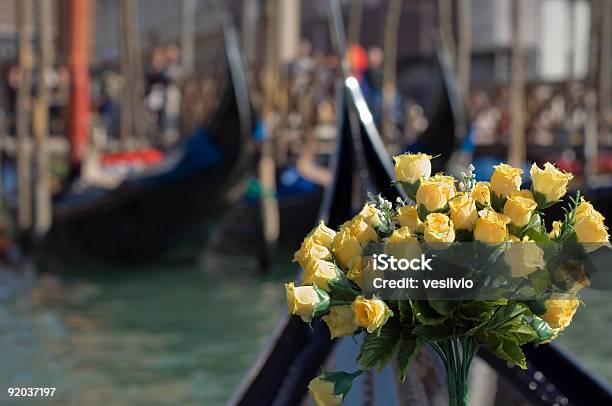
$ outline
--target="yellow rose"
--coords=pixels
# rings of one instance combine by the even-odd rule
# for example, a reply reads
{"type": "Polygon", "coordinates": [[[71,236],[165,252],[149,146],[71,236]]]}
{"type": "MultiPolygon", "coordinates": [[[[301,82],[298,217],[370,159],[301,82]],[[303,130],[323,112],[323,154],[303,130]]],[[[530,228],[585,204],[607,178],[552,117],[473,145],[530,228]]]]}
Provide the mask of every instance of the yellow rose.
{"type": "Polygon", "coordinates": [[[521,190],[521,191],[513,193],[509,195],[504,206],[503,213],[509,217],[511,224],[520,227],[527,225],[531,218],[533,211],[537,208],[537,204],[528,190],[521,190]]]}
{"type": "MultiPolygon", "coordinates": [[[[362,257],[359,269],[359,282],[355,282],[361,287],[368,286],[373,286],[374,279],[379,278],[384,278],[385,274],[383,270],[379,269],[374,270],[374,262],[372,256],[365,256],[367,257],[362,257]]],[[[419,244],[410,244],[413,245],[419,246],[419,244]]]]}
{"type": "Polygon", "coordinates": [[[391,243],[413,242],[417,241],[416,237],[412,234],[409,227],[400,227],[399,229],[395,229],[392,234],[388,237],[387,242],[391,243]]]}
{"type": "Polygon", "coordinates": [[[312,236],[309,236],[304,239],[300,248],[294,255],[294,261],[298,262],[303,269],[308,268],[309,264],[312,260],[319,259],[331,259],[331,254],[328,248],[315,242],[312,236]]]}
{"type": "Polygon", "coordinates": [[[353,258],[358,258],[361,254],[362,249],[358,240],[350,234],[350,229],[345,229],[337,233],[332,245],[332,251],[338,261],[345,269],[349,266],[350,262],[353,258]]]}
{"type": "Polygon", "coordinates": [[[578,299],[547,299],[544,304],[547,311],[540,317],[548,323],[551,328],[557,330],[557,333],[563,330],[570,324],[579,304],[578,299]]]}
{"type": "Polygon", "coordinates": [[[424,240],[431,243],[437,243],[444,242],[446,243],[454,241],[455,235],[453,223],[446,214],[439,213],[431,213],[426,218],[424,225],[424,240]]]}
{"type": "Polygon", "coordinates": [[[343,394],[335,395],[335,386],[333,382],[325,380],[320,377],[317,377],[310,381],[308,387],[309,391],[315,402],[317,406],[338,406],[342,404],[343,394]]]}
{"type": "Polygon", "coordinates": [[[376,298],[370,299],[366,299],[362,296],[358,296],[351,305],[355,316],[355,323],[359,326],[367,329],[370,334],[374,332],[384,325],[387,320],[391,315],[390,311],[382,300],[376,298]]]}
{"type": "MultiPolygon", "coordinates": [[[[584,243],[607,243],[609,239],[607,228],[602,222],[593,217],[586,217],[575,223],[574,227],[579,242],[584,243]]],[[[598,245],[594,248],[594,249],[598,248],[598,245]]]]}
{"type": "Polygon", "coordinates": [[[608,230],[604,223],[605,219],[603,215],[594,208],[589,202],[582,198],[580,203],[577,208],[576,213],[576,221],[574,228],[579,242],[587,244],[585,247],[588,252],[599,248],[602,243],[609,243],[609,237],[608,230]]]}
{"type": "Polygon", "coordinates": [[[556,220],[557,221],[553,221],[551,230],[548,234],[549,237],[551,238],[558,237],[560,234],[562,223],[563,225],[562,221],[556,220]]]}
{"type": "Polygon", "coordinates": [[[491,202],[490,191],[489,186],[487,182],[477,182],[472,191],[472,198],[479,204],[483,206],[489,206],[491,202]]]}
{"type": "Polygon", "coordinates": [[[435,175],[435,176],[421,182],[416,194],[416,199],[417,207],[422,204],[428,212],[432,212],[444,208],[450,199],[455,196],[454,180],[451,182],[448,178],[452,179],[453,178],[441,175],[435,175]]]}
{"type": "Polygon", "coordinates": [[[305,286],[295,287],[293,282],[285,284],[288,309],[289,314],[298,315],[306,322],[310,321],[313,317],[325,313],[329,307],[330,297],[326,292],[313,286],[305,286]]]}
{"type": "Polygon", "coordinates": [[[456,194],[455,182],[455,178],[451,176],[444,175],[439,173],[429,179],[437,182],[442,186],[444,191],[446,194],[448,200],[452,199],[456,194]]]}
{"type": "Polygon", "coordinates": [[[413,183],[422,178],[427,179],[431,174],[431,164],[430,160],[432,157],[426,154],[419,153],[415,154],[410,154],[408,153],[393,157],[395,164],[395,170],[396,180],[402,182],[413,183]]]}
{"type": "Polygon", "coordinates": [[[478,212],[479,218],[477,219],[474,231],[474,238],[475,240],[491,244],[497,244],[505,241],[508,235],[506,227],[510,220],[510,218],[504,214],[500,214],[492,210],[485,209],[478,212]]]}
{"type": "Polygon", "coordinates": [[[417,238],[410,231],[409,227],[401,227],[401,228],[394,230],[391,236],[387,240],[384,246],[384,253],[392,256],[398,259],[411,259],[416,257],[421,254],[420,243],[419,245],[417,238]]]}
{"type": "Polygon", "coordinates": [[[464,193],[462,193],[449,201],[450,213],[450,217],[456,229],[473,230],[476,221],[478,217],[475,200],[471,196],[464,193]]]}
{"type": "Polygon", "coordinates": [[[328,285],[328,282],[336,277],[336,267],[333,263],[326,261],[317,259],[310,262],[308,268],[307,267],[303,276],[302,285],[310,285],[314,284],[321,289],[327,292],[331,290],[328,285]]]}
{"type": "Polygon", "coordinates": [[[322,319],[327,325],[330,331],[332,339],[337,337],[346,336],[351,336],[358,328],[354,322],[355,317],[352,309],[350,305],[331,306],[329,314],[322,317],[322,319]]]}
{"type": "Polygon", "coordinates": [[[418,216],[417,206],[413,205],[406,205],[399,208],[398,207],[396,219],[402,227],[408,227],[411,233],[422,231],[422,223],[418,216]]]}
{"type": "Polygon", "coordinates": [[[558,169],[551,163],[548,162],[544,164],[544,170],[541,169],[534,163],[531,168],[530,173],[532,181],[532,190],[536,193],[543,195],[545,197],[546,203],[554,202],[560,199],[566,194],[568,182],[573,178],[573,174],[563,172],[558,169]]]}
{"type": "Polygon", "coordinates": [[[356,284],[360,287],[362,286],[362,268],[365,258],[360,257],[356,257],[349,263],[348,270],[346,274],[348,279],[356,284]]]}
{"type": "Polygon", "coordinates": [[[331,246],[336,233],[335,231],[325,225],[324,221],[320,221],[318,225],[311,231],[310,235],[315,243],[319,244],[331,250],[331,246]]]}
{"type": "Polygon", "coordinates": [[[544,252],[536,243],[525,238],[523,241],[516,242],[509,245],[504,252],[504,258],[511,270],[512,277],[524,277],[536,271],[545,267],[544,256],[544,252]]]}
{"type": "Polygon", "coordinates": [[[356,217],[348,228],[348,233],[352,236],[358,241],[360,245],[364,245],[370,241],[378,241],[378,236],[374,228],[369,225],[364,219],[360,217],[356,217]]]}
{"type": "Polygon", "coordinates": [[[576,221],[578,222],[586,218],[589,218],[596,221],[603,223],[605,220],[604,216],[593,207],[592,204],[587,201],[582,197],[580,203],[577,208],[576,213],[576,221]]]}
{"type": "Polygon", "coordinates": [[[522,169],[513,167],[506,164],[500,164],[493,167],[495,168],[494,172],[491,178],[490,184],[491,190],[499,196],[508,196],[514,192],[518,192],[520,188],[521,182],[522,169]]]}
{"type": "Polygon", "coordinates": [[[340,372],[324,373],[310,381],[308,387],[309,391],[317,406],[339,406],[348,392],[351,388],[354,379],[362,373],[362,371],[357,371],[354,373],[340,372]]]}
{"type": "Polygon", "coordinates": [[[365,204],[361,211],[357,214],[356,218],[360,218],[364,220],[369,226],[373,226],[382,224],[380,217],[380,211],[374,206],[369,204],[365,204]]]}

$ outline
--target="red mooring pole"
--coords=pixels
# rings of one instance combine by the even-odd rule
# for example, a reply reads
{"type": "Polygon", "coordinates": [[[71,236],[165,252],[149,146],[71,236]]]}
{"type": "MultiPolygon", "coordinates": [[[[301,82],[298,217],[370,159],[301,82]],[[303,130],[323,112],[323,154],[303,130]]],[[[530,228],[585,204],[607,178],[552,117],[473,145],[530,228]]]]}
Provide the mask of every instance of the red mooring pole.
{"type": "Polygon", "coordinates": [[[69,108],[66,120],[66,128],[71,147],[70,152],[70,162],[72,167],[78,167],[82,161],[89,133],[89,114],[90,110],[89,89],[89,61],[90,9],[90,0],[68,0],[69,12],[69,36],[68,40],[69,56],[69,66],[71,82],[69,108]]]}

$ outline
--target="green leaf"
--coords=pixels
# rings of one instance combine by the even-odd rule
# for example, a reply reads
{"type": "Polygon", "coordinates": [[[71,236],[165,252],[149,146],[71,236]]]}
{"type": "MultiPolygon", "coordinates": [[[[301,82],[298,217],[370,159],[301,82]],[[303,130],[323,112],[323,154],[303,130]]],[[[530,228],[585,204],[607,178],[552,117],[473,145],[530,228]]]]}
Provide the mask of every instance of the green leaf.
{"type": "Polygon", "coordinates": [[[425,325],[437,325],[442,323],[447,317],[437,312],[434,308],[430,306],[429,302],[425,300],[419,300],[413,302],[413,309],[416,319],[421,323],[425,325]]]}
{"type": "Polygon", "coordinates": [[[450,316],[456,310],[460,307],[461,302],[456,301],[452,300],[429,300],[429,305],[438,313],[444,316],[450,316]]]}
{"type": "Polygon", "coordinates": [[[432,213],[442,213],[446,214],[449,213],[450,209],[448,204],[445,205],[445,207],[431,211],[427,210],[424,205],[420,204],[419,204],[417,208],[417,210],[418,216],[421,221],[425,221],[425,220],[427,216],[428,215],[432,213]]]}
{"type": "Polygon", "coordinates": [[[544,299],[539,301],[527,301],[526,303],[530,310],[534,315],[539,316],[545,313],[546,311],[545,303],[544,299]]]}
{"type": "Polygon", "coordinates": [[[537,339],[537,334],[531,326],[524,317],[520,317],[507,323],[494,332],[516,342],[517,344],[522,345],[537,339]]]}
{"type": "Polygon", "coordinates": [[[490,194],[491,196],[491,206],[495,211],[499,213],[503,213],[503,209],[505,204],[507,200],[507,198],[503,196],[499,196],[494,192],[491,190],[490,194]]]}
{"type": "Polygon", "coordinates": [[[448,319],[445,323],[437,325],[418,325],[413,329],[413,333],[417,335],[427,342],[437,341],[441,341],[449,338],[455,336],[455,324],[453,319],[448,319]]]}
{"type": "Polygon", "coordinates": [[[534,190],[533,191],[533,186],[531,191],[535,201],[537,203],[538,209],[543,210],[562,201],[563,200],[557,200],[549,202],[547,202],[546,196],[543,194],[534,190]]]}
{"type": "Polygon", "coordinates": [[[344,300],[352,302],[361,292],[353,286],[346,276],[346,274],[336,265],[336,276],[328,281],[328,285],[330,289],[331,296],[336,300],[344,300]]]}
{"type": "Polygon", "coordinates": [[[318,287],[314,283],[312,286],[317,294],[319,301],[314,304],[313,313],[312,317],[316,317],[325,314],[329,311],[330,303],[330,298],[329,294],[318,287]]]}
{"type": "Polygon", "coordinates": [[[410,300],[404,299],[406,300],[398,300],[398,305],[400,317],[400,321],[403,327],[411,327],[414,323],[414,314],[412,304],[410,300]]]}
{"type": "Polygon", "coordinates": [[[529,309],[524,304],[512,302],[505,306],[501,306],[495,313],[487,325],[487,329],[492,331],[517,318],[529,309]]]}
{"type": "Polygon", "coordinates": [[[526,231],[524,235],[528,236],[530,239],[538,243],[550,243],[550,239],[547,234],[544,233],[535,228],[526,231]]]}
{"type": "Polygon", "coordinates": [[[398,352],[397,357],[399,374],[399,378],[402,382],[405,380],[406,372],[409,366],[419,353],[422,344],[422,340],[417,336],[413,335],[409,335],[405,338],[403,333],[398,344],[398,352]]]}
{"type": "Polygon", "coordinates": [[[406,193],[407,196],[414,201],[416,201],[416,194],[421,183],[420,179],[417,180],[417,181],[413,183],[407,182],[401,182],[403,181],[398,182],[402,187],[406,193]]]}
{"type": "Polygon", "coordinates": [[[343,371],[333,372],[325,372],[319,377],[323,380],[331,382],[334,384],[334,395],[340,395],[345,396],[350,390],[352,386],[353,380],[357,377],[363,373],[359,370],[353,373],[348,373],[343,371]]]}
{"type": "Polygon", "coordinates": [[[482,345],[498,357],[504,360],[512,363],[524,369],[527,369],[525,356],[520,347],[521,346],[511,339],[500,335],[489,333],[484,333],[477,338],[482,345]]]}
{"type": "Polygon", "coordinates": [[[476,207],[478,211],[488,208],[490,208],[490,207],[487,203],[486,205],[481,203],[477,201],[476,203],[476,207]]]}
{"type": "Polygon", "coordinates": [[[397,317],[391,317],[381,329],[378,335],[374,334],[366,334],[365,339],[357,358],[358,365],[362,369],[376,368],[381,371],[393,357],[395,354],[398,341],[399,341],[402,329],[397,317]]]}
{"type": "Polygon", "coordinates": [[[531,323],[531,325],[538,337],[538,342],[541,343],[550,340],[556,336],[556,332],[550,327],[548,323],[539,317],[533,316],[531,323]]]}
{"type": "Polygon", "coordinates": [[[540,269],[535,272],[529,275],[528,276],[528,280],[531,286],[534,290],[535,297],[541,297],[550,289],[552,285],[549,273],[544,269],[540,269]]]}
{"type": "Polygon", "coordinates": [[[495,311],[499,306],[503,306],[507,304],[507,299],[498,299],[500,300],[481,301],[473,301],[463,304],[460,309],[460,312],[463,317],[470,320],[479,321],[477,322],[488,321],[492,317],[495,311]]]}
{"type": "Polygon", "coordinates": [[[524,236],[527,231],[534,230],[538,231],[541,227],[541,218],[537,213],[533,213],[529,221],[526,225],[519,227],[512,224],[508,224],[508,231],[520,239],[524,236]]]}

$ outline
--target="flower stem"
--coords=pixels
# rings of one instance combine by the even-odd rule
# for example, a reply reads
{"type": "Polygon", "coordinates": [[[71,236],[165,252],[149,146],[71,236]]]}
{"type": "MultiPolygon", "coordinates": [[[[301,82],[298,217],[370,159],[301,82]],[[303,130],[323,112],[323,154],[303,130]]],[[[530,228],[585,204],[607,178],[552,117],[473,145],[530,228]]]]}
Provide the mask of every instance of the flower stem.
{"type": "Polygon", "coordinates": [[[468,396],[468,383],[469,371],[472,360],[478,349],[479,345],[473,337],[453,337],[443,341],[429,343],[436,353],[440,356],[445,368],[447,379],[449,402],[449,406],[467,406],[468,396]]]}

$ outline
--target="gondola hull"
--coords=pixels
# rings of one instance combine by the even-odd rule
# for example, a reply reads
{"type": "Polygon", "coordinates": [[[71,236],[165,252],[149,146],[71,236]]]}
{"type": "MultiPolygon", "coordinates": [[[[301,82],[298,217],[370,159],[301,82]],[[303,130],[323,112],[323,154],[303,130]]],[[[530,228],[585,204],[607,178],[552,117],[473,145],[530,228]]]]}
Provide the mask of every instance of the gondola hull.
{"type": "Polygon", "coordinates": [[[73,256],[100,258],[111,260],[131,260],[140,262],[155,258],[172,248],[204,232],[207,224],[219,217],[227,201],[226,194],[229,186],[225,177],[219,175],[231,170],[227,165],[215,165],[210,168],[189,173],[172,173],[158,179],[153,179],[138,185],[129,185],[118,189],[84,207],[74,208],[66,207],[56,204],[53,227],[48,237],[49,247],[54,253],[73,256]]]}
{"type": "Polygon", "coordinates": [[[70,257],[142,262],[154,259],[191,237],[205,233],[205,225],[220,218],[223,209],[229,206],[229,193],[240,185],[253,165],[252,112],[242,60],[235,29],[227,25],[224,30],[228,75],[217,113],[208,127],[200,129],[181,144],[168,151],[160,163],[148,170],[126,179],[117,187],[110,189],[88,187],[82,190],[64,192],[53,201],[53,226],[45,241],[45,248],[63,258],[70,257]]]}

